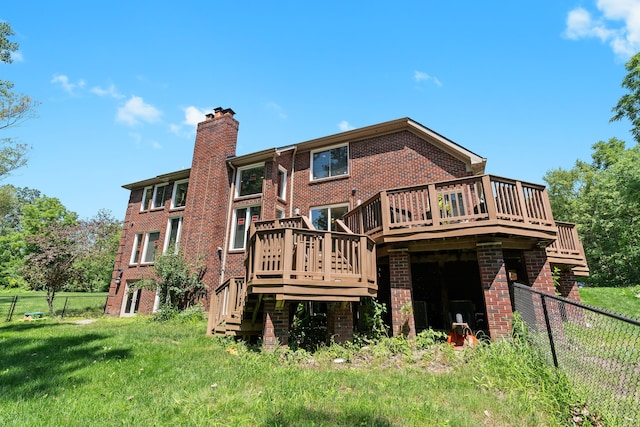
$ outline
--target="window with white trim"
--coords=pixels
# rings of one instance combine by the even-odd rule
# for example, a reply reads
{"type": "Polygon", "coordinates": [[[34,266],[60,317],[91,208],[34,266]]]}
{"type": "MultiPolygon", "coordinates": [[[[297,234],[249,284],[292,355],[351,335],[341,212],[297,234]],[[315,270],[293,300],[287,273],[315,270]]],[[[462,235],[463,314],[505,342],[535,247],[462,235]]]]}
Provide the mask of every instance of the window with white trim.
{"type": "Polygon", "coordinates": [[[143,233],[137,233],[134,237],[133,247],[130,259],[130,264],[137,264],[140,260],[140,256],[142,252],[143,237],[143,233]]]}
{"type": "Polygon", "coordinates": [[[311,181],[316,180],[346,175],[349,173],[348,163],[348,144],[328,148],[326,149],[311,151],[311,181]]]}
{"type": "Polygon", "coordinates": [[[151,208],[151,204],[153,197],[153,186],[148,186],[150,187],[145,187],[143,190],[143,196],[140,210],[143,211],[149,210],[151,208]]]}
{"type": "Polygon", "coordinates": [[[160,208],[164,207],[166,196],[166,192],[168,188],[168,184],[164,184],[160,185],[156,185],[154,189],[152,208],[160,208]]]}
{"type": "Polygon", "coordinates": [[[265,165],[262,163],[239,168],[238,168],[236,176],[236,197],[242,197],[262,193],[265,165]]]}
{"type": "Polygon", "coordinates": [[[173,185],[173,190],[171,206],[172,209],[184,207],[186,205],[186,201],[188,186],[188,180],[175,181],[173,185]]]}
{"type": "Polygon", "coordinates": [[[277,207],[276,210],[276,218],[285,218],[285,216],[286,214],[284,209],[277,207]]]}
{"type": "Polygon", "coordinates": [[[246,245],[247,233],[249,229],[249,223],[260,220],[261,208],[260,204],[255,206],[251,206],[234,209],[233,222],[231,241],[231,250],[244,250],[246,245]]]}
{"type": "Polygon", "coordinates": [[[159,241],[160,231],[151,231],[146,233],[144,246],[142,258],[142,263],[154,263],[156,255],[159,241]]]}
{"type": "Polygon", "coordinates": [[[179,249],[179,243],[181,235],[182,226],[183,220],[183,216],[169,218],[167,226],[167,230],[165,240],[163,253],[172,254],[176,254],[179,249]]]}
{"type": "Polygon", "coordinates": [[[310,209],[310,219],[316,229],[321,230],[327,230],[336,231],[335,219],[340,219],[349,211],[349,204],[337,204],[335,205],[314,207],[310,209]]]}
{"type": "Polygon", "coordinates": [[[124,295],[124,300],[121,309],[121,317],[127,317],[135,315],[138,311],[141,299],[142,289],[135,287],[135,281],[127,281],[125,286],[124,295]]]}
{"type": "Polygon", "coordinates": [[[281,199],[286,200],[287,174],[287,170],[281,166],[279,166],[278,171],[276,186],[277,196],[281,199]]]}

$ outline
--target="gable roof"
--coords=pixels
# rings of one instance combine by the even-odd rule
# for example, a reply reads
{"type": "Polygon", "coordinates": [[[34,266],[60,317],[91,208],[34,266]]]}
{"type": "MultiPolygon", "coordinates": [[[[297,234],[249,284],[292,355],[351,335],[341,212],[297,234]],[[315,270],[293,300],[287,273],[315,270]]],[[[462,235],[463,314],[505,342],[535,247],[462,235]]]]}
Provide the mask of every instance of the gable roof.
{"type": "Polygon", "coordinates": [[[238,166],[267,159],[278,152],[296,147],[298,151],[305,151],[342,143],[353,142],[400,131],[406,130],[458,159],[467,165],[467,170],[476,175],[484,174],[486,163],[486,159],[432,130],[409,118],[398,119],[364,127],[302,142],[293,145],[280,148],[274,148],[235,157],[229,160],[233,164],[238,166]]]}

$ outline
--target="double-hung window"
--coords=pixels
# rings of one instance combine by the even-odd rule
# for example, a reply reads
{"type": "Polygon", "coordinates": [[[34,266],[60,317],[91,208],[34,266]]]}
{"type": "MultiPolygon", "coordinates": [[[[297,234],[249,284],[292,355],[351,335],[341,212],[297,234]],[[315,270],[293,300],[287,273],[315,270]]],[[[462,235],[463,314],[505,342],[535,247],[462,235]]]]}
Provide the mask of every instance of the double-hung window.
{"type": "Polygon", "coordinates": [[[181,181],[176,181],[173,186],[173,190],[171,206],[172,209],[184,207],[186,205],[186,201],[188,185],[188,180],[183,180],[181,181]]]}
{"type": "Polygon", "coordinates": [[[348,164],[348,144],[327,148],[326,149],[311,151],[311,180],[319,180],[321,179],[348,175],[349,171],[348,164]]]}
{"type": "Polygon", "coordinates": [[[130,260],[130,264],[137,264],[140,260],[141,255],[142,251],[143,239],[143,233],[137,233],[134,237],[134,241],[133,248],[130,260]]]}
{"type": "Polygon", "coordinates": [[[150,187],[145,187],[143,190],[143,196],[141,206],[141,211],[145,211],[150,209],[151,208],[151,204],[153,197],[153,186],[148,186],[150,187]]]}
{"type": "Polygon", "coordinates": [[[183,219],[182,215],[179,217],[174,217],[169,219],[168,222],[163,253],[170,254],[174,254],[178,253],[182,227],[183,219]]]}
{"type": "Polygon", "coordinates": [[[349,211],[349,204],[337,204],[335,205],[315,207],[310,209],[310,213],[311,221],[316,229],[321,230],[325,230],[336,231],[336,227],[335,220],[340,219],[349,211]]]}
{"type": "Polygon", "coordinates": [[[247,236],[247,232],[251,223],[260,220],[261,206],[257,205],[258,206],[253,206],[238,208],[234,209],[233,226],[232,230],[231,247],[232,250],[244,250],[245,248],[247,236]]]}
{"type": "Polygon", "coordinates": [[[163,207],[165,202],[167,189],[168,189],[168,184],[164,184],[160,185],[156,185],[154,190],[152,208],[159,208],[163,207]]]}
{"type": "Polygon", "coordinates": [[[159,231],[152,231],[145,234],[145,240],[142,257],[142,263],[153,263],[156,256],[160,233],[159,231]]]}
{"type": "Polygon", "coordinates": [[[260,194],[262,191],[264,176],[264,172],[265,168],[264,163],[256,164],[249,166],[238,168],[236,180],[236,197],[241,197],[260,194]]]}
{"type": "Polygon", "coordinates": [[[284,167],[279,167],[278,172],[276,186],[277,196],[281,199],[286,200],[286,193],[287,175],[287,171],[284,167]]]}

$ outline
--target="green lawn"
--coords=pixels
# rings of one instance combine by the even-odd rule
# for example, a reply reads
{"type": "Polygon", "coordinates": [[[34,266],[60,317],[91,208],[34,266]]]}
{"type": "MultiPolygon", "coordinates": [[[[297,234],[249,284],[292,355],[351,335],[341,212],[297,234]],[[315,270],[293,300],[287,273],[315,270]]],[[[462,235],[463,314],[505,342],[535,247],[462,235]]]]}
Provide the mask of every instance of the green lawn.
{"type": "Polygon", "coordinates": [[[249,349],[242,344],[205,337],[205,323],[158,323],[140,317],[132,319],[102,318],[86,325],[52,319],[36,322],[13,322],[0,324],[0,425],[41,426],[334,426],[564,426],[568,411],[567,390],[561,378],[519,347],[506,342],[460,352],[441,344],[419,351],[411,349],[406,341],[398,340],[360,350],[335,346],[315,354],[279,351],[266,353],[249,349]],[[344,359],[344,363],[334,363],[336,358],[344,359]]]}
{"type": "MultiPolygon", "coordinates": [[[[58,317],[64,313],[64,317],[100,317],[103,313],[108,293],[58,292],[54,299],[54,308],[58,317]]],[[[49,310],[46,298],[46,292],[42,292],[9,290],[0,291],[0,322],[5,320],[13,304],[13,298],[18,295],[18,300],[14,307],[13,320],[21,320],[26,312],[44,312],[46,316],[49,316],[49,310]]]]}
{"type": "Polygon", "coordinates": [[[635,318],[640,320],[640,286],[615,288],[589,287],[584,287],[579,289],[580,298],[583,303],[604,309],[622,315],[635,318]]]}

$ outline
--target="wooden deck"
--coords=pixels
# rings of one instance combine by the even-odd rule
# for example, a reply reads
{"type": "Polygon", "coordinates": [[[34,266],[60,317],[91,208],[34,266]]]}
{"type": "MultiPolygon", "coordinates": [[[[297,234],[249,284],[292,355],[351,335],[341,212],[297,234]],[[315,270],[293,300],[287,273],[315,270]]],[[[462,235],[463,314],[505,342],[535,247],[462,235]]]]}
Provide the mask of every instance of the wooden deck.
{"type": "Polygon", "coordinates": [[[490,175],[482,175],[446,181],[382,191],[346,214],[343,220],[352,232],[366,234],[378,244],[407,244],[417,250],[421,248],[431,250],[471,248],[485,241],[497,240],[512,248],[546,247],[551,261],[579,268],[573,271],[589,274],[581,243],[573,224],[555,222],[552,215],[548,195],[544,186],[490,175]]]}

